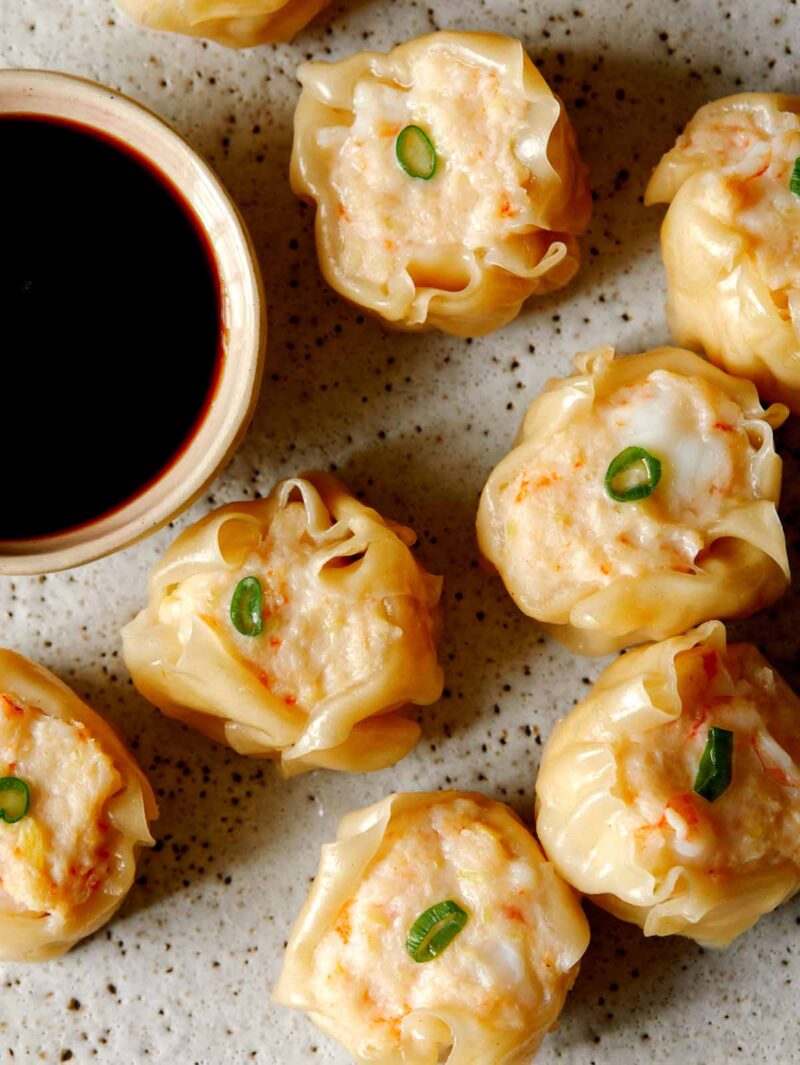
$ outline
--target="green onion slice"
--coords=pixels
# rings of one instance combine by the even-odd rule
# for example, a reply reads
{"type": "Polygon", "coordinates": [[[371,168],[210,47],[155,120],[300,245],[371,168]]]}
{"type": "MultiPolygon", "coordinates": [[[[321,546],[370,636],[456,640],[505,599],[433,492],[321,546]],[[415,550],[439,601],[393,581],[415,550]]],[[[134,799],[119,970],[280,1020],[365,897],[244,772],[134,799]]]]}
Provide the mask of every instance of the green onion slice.
{"type": "Polygon", "coordinates": [[[630,446],[621,451],[610,463],[605,475],[605,491],[612,500],[619,502],[629,502],[645,499],[653,493],[661,478],[661,461],[642,448],[637,446],[630,446]],[[615,488],[614,482],[623,474],[639,463],[644,464],[645,480],[638,480],[624,488],[615,488]]]}
{"type": "Polygon", "coordinates": [[[693,789],[699,795],[712,803],[721,796],[731,784],[734,743],[734,733],[726,729],[711,727],[708,731],[707,741],[700,762],[693,789]]]}
{"type": "Polygon", "coordinates": [[[260,635],[264,628],[263,611],[263,596],[262,587],[259,579],[253,576],[242,578],[237,584],[232,597],[230,607],[231,622],[236,630],[243,635],[253,637],[260,635]]]}
{"type": "Polygon", "coordinates": [[[795,161],[789,184],[790,191],[797,196],[800,197],[800,156],[795,161]]]}
{"type": "Polygon", "coordinates": [[[437,168],[437,155],[433,143],[425,131],[416,125],[408,125],[398,135],[396,141],[396,157],[403,170],[411,177],[428,180],[434,176],[437,168]]]}
{"type": "Polygon", "coordinates": [[[18,822],[27,814],[30,803],[30,795],[29,788],[25,781],[16,777],[11,776],[0,778],[0,820],[10,824],[18,822]]]}
{"type": "Polygon", "coordinates": [[[406,950],[415,962],[424,963],[432,960],[444,951],[457,934],[464,928],[468,920],[468,913],[452,900],[447,900],[436,904],[425,911],[415,920],[408,933],[406,943],[406,950]]]}

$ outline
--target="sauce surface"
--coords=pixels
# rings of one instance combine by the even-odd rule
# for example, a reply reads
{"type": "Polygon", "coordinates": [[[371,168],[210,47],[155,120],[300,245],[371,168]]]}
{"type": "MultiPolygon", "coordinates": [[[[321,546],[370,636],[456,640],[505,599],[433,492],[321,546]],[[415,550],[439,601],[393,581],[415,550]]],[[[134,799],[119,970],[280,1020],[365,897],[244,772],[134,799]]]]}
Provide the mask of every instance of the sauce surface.
{"type": "Polygon", "coordinates": [[[4,115],[0,117],[0,211],[2,215],[3,253],[0,257],[0,320],[3,368],[1,541],[48,535],[90,522],[138,495],[181,454],[214,393],[221,359],[221,301],[216,262],[192,210],[165,176],[125,145],[86,127],[42,116],[4,115]]]}

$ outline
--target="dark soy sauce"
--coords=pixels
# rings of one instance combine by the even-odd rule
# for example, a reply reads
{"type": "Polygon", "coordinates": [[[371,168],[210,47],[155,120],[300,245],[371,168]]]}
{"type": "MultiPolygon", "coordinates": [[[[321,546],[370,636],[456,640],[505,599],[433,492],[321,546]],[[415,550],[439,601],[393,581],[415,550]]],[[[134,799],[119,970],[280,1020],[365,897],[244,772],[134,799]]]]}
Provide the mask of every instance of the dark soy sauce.
{"type": "Polygon", "coordinates": [[[192,211],[165,176],[123,144],[86,127],[41,116],[0,115],[0,233],[0,351],[2,360],[0,540],[45,536],[89,522],[134,498],[180,456],[213,395],[221,359],[221,300],[215,259],[192,211]]]}

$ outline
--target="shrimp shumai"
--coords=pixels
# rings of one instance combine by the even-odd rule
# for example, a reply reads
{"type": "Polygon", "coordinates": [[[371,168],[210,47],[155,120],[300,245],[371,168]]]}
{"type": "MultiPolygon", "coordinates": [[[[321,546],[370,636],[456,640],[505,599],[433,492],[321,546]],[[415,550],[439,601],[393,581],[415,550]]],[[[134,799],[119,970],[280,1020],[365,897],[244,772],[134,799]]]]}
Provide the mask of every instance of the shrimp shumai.
{"type": "Polygon", "coordinates": [[[138,849],[153,844],[148,825],[159,814],[152,790],[131,755],[107,723],[49,671],[10,650],[0,649],[0,936],[0,961],[39,961],[57,957],[107,922],[123,901],[133,882],[138,849]]]}
{"type": "Polygon", "coordinates": [[[396,327],[414,330],[435,327],[459,336],[483,335],[514,319],[526,297],[560,288],[571,279],[579,267],[578,235],[585,229],[592,209],[586,169],[580,158],[574,133],[561,101],[554,95],[517,40],[486,33],[438,32],[400,45],[388,53],[362,52],[336,63],[307,62],[297,72],[303,90],[296,110],[291,175],[294,192],[317,205],[316,232],[319,261],[327,282],[342,295],[396,327]]]}
{"type": "Polygon", "coordinates": [[[243,754],[279,758],[285,776],[315,767],[367,771],[393,764],[415,745],[421,728],[403,712],[407,704],[431,704],[441,695],[444,676],[435,652],[440,623],[441,578],[429,575],[409,550],[416,538],[411,530],[384,520],[376,511],[358,502],[333,477],[313,473],[279,482],[267,499],[229,504],[214,511],[180,534],[150,578],[148,606],[122,631],[125,660],[139,691],[157,707],[243,754]]]}
{"type": "Polygon", "coordinates": [[[121,6],[133,19],[151,29],[168,31],[210,39],[233,48],[246,48],[262,44],[289,41],[326,6],[329,0],[119,0],[121,6]]]}
{"type": "Polygon", "coordinates": [[[319,1027],[342,1043],[357,1062],[386,1065],[448,1061],[448,1065],[498,1065],[531,1059],[547,1031],[554,1027],[589,941],[589,929],[578,899],[545,858],[532,835],[507,806],[468,792],[397,793],[366,809],[348,814],[340,823],[336,843],[324,846],[314,886],[291,935],[274,998],[278,1003],[306,1011],[319,1027]]]}
{"type": "Polygon", "coordinates": [[[723,947],[798,890],[800,879],[800,701],[758,651],[749,644],[726,645],[724,625],[710,621],[687,634],[625,654],[603,672],[586,699],[557,724],[545,746],[537,784],[537,832],[548,857],[567,881],[616,916],[641,926],[647,935],[681,934],[708,946],[723,947]]]}
{"type": "Polygon", "coordinates": [[[665,347],[640,355],[617,357],[606,347],[577,356],[574,376],[552,380],[528,410],[515,447],[490,474],[480,502],[477,524],[481,552],[497,570],[520,609],[577,652],[600,655],[636,643],[669,637],[711,618],[744,616],[776,600],[790,579],[785,541],[777,510],[782,466],[773,446],[773,429],[785,420],[787,409],[777,404],[764,411],[752,383],[730,376],[689,351],[665,347]]]}
{"type": "Polygon", "coordinates": [[[733,373],[753,379],[763,397],[786,402],[796,414],[800,411],[800,245],[795,237],[800,223],[800,96],[766,93],[747,93],[720,99],[701,108],[653,173],[646,192],[645,203],[670,203],[662,228],[661,245],[668,281],[670,323],[677,342],[704,350],[710,359],[733,373]]]}

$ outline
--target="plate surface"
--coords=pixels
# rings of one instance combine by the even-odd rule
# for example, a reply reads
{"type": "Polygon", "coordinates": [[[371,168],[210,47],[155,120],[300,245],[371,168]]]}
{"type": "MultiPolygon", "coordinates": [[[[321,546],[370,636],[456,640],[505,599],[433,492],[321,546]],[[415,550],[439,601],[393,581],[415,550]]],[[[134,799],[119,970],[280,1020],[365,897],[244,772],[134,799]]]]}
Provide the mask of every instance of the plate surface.
{"type": "MultiPolygon", "coordinates": [[[[142,605],[147,574],[175,531],[169,529],[117,556],[65,574],[0,581],[0,641],[50,666],[112,721],[130,742],[160,796],[159,849],[143,856],[138,883],[114,923],[55,964],[1,967],[0,1058],[14,1061],[268,1065],[345,1064],[347,1056],[300,1015],[274,1008],[269,1000],[284,942],[315,870],[320,843],[332,838],[339,815],[398,789],[474,788],[504,800],[530,820],[541,739],[600,671],[600,662],[575,658],[543,638],[515,608],[499,582],[478,570],[473,525],[478,493],[489,470],[510,444],[527,403],[550,375],[566,372],[574,352],[605,342],[636,352],[667,340],[657,236],[662,211],[640,206],[648,171],[701,102],[744,89],[797,90],[799,7],[782,2],[573,2],[501,0],[351,0],[336,4],[290,45],[234,53],[213,44],[148,32],[133,25],[106,0],[11,0],[0,5],[0,65],[59,68],[111,84],[156,110],[206,154],[238,201],[261,255],[270,315],[268,363],[255,424],[229,468],[177,528],[219,503],[266,492],[276,479],[312,466],[332,469],[385,514],[415,526],[427,568],[445,575],[447,691],[440,704],[424,712],[424,738],[416,752],[392,769],[368,777],[314,773],[283,784],[271,767],[238,757],[159,715],[136,696],[119,655],[118,628],[142,605]],[[581,273],[567,291],[531,304],[513,325],[480,341],[389,334],[328,291],[317,270],[308,210],[296,203],[287,184],[296,65],[305,57],[338,57],[445,28],[493,29],[520,37],[569,107],[598,197],[581,273]]],[[[546,1040],[537,1062],[612,1065],[800,1061],[796,984],[800,977],[800,900],[768,917],[724,954],[709,953],[682,939],[646,941],[634,930],[592,909],[593,940],[557,1031],[546,1040]]],[[[791,590],[778,606],[733,630],[759,644],[795,687],[800,686],[796,651],[800,593],[791,590]]],[[[796,571],[799,510],[796,419],[777,436],[786,461],[783,512],[796,571]]]]}

